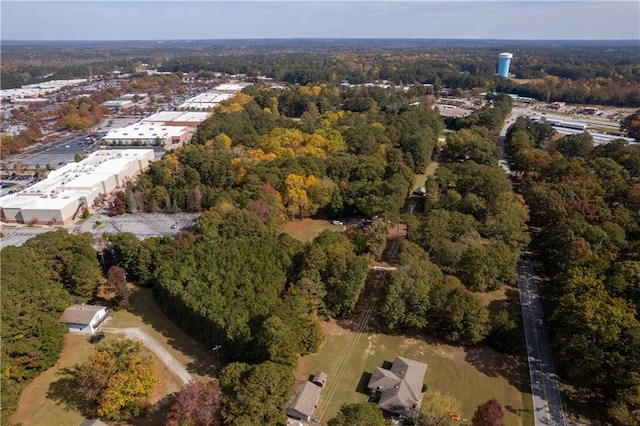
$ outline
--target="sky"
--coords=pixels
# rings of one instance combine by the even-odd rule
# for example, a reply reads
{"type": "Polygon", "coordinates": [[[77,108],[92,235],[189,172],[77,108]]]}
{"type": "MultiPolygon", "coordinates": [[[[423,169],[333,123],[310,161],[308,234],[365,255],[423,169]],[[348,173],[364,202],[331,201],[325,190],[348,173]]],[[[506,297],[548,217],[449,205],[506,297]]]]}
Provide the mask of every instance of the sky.
{"type": "Polygon", "coordinates": [[[180,0],[150,1],[143,0],[131,1],[36,1],[26,0],[16,1],[0,0],[0,40],[185,40],[208,39],[322,38],[398,38],[465,39],[552,40],[640,40],[640,0],[618,1],[608,0],[590,1],[506,0],[490,1],[476,0],[420,1],[398,0],[375,1],[355,0],[348,1],[330,0],[249,1],[233,0],[184,1],[180,0]]]}

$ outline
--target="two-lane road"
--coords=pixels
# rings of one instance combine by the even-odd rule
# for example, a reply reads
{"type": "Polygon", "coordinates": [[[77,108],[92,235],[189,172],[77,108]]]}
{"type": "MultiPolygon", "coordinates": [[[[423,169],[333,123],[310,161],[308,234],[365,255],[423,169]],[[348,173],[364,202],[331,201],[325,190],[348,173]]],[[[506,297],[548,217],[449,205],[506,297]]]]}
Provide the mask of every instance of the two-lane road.
{"type": "MultiPolygon", "coordinates": [[[[561,398],[554,366],[551,349],[544,321],[544,314],[538,295],[537,287],[528,249],[526,246],[517,266],[517,279],[519,291],[528,359],[534,411],[535,426],[564,426],[565,422],[561,398]]],[[[500,134],[499,143],[503,153],[499,163],[505,171],[510,181],[510,171],[504,149],[506,131],[508,127],[518,117],[514,116],[506,122],[500,134]]]]}
{"type": "Polygon", "coordinates": [[[542,306],[539,299],[533,269],[527,252],[520,259],[517,267],[518,283],[523,319],[523,325],[527,349],[534,410],[535,426],[564,426],[564,416],[561,399],[550,346],[544,321],[542,306]]]}

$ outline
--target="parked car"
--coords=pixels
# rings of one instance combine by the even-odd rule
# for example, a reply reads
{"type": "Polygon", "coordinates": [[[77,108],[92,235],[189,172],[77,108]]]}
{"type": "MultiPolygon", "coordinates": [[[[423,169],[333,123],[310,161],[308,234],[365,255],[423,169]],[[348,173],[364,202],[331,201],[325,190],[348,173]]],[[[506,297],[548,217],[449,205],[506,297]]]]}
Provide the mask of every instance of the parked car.
{"type": "Polygon", "coordinates": [[[344,223],[341,221],[336,220],[332,221],[332,224],[335,225],[340,226],[344,226],[344,223]]]}
{"type": "Polygon", "coordinates": [[[104,332],[101,331],[94,334],[89,338],[89,342],[92,344],[94,344],[98,343],[104,339],[105,337],[105,336],[104,332]]]}
{"type": "Polygon", "coordinates": [[[178,222],[174,222],[171,226],[171,229],[176,229],[178,226],[178,222]]]}

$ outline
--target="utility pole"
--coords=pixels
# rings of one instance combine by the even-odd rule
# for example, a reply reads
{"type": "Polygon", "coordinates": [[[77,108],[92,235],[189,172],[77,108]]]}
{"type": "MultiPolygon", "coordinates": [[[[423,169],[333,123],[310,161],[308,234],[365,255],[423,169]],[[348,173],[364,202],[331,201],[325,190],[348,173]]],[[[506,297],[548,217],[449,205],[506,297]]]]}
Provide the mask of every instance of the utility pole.
{"type": "Polygon", "coordinates": [[[218,367],[220,366],[219,359],[219,349],[223,346],[219,345],[216,345],[216,346],[212,348],[212,352],[213,350],[216,354],[216,358],[218,367]]]}

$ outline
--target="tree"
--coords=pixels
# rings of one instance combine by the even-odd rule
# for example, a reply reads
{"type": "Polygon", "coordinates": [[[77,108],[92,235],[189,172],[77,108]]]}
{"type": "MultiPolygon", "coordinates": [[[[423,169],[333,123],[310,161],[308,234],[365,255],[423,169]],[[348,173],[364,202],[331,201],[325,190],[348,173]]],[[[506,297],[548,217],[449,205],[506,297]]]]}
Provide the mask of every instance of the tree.
{"type": "Polygon", "coordinates": [[[123,214],[126,212],[126,194],[123,190],[116,193],[115,197],[111,203],[110,201],[109,208],[109,216],[115,216],[123,214]]]}
{"type": "Polygon", "coordinates": [[[623,119],[620,126],[621,130],[626,130],[629,137],[633,138],[637,141],[640,141],[640,109],[633,113],[629,115],[623,119]]]}
{"type": "Polygon", "coordinates": [[[204,383],[196,380],[191,381],[178,393],[166,415],[165,426],[218,426],[222,424],[221,413],[223,401],[223,395],[219,385],[217,379],[213,379],[204,383]]]}
{"type": "Polygon", "coordinates": [[[269,362],[250,366],[244,363],[233,363],[226,366],[221,372],[219,380],[224,394],[222,414],[225,423],[241,426],[248,426],[286,424],[285,406],[293,392],[294,378],[291,366],[269,362]]]}
{"type": "Polygon", "coordinates": [[[567,135],[557,141],[556,146],[557,150],[562,153],[566,157],[580,157],[587,158],[594,147],[594,142],[592,137],[588,132],[584,132],[581,134],[575,134],[567,135]]]}
{"type": "Polygon", "coordinates": [[[86,362],[78,367],[75,374],[78,392],[90,408],[94,409],[97,415],[106,419],[117,421],[127,420],[140,414],[140,408],[145,404],[158,380],[153,370],[153,364],[152,360],[142,355],[142,347],[140,343],[125,339],[100,348],[95,352],[91,354],[86,362]]]}
{"type": "Polygon", "coordinates": [[[129,291],[127,285],[126,271],[122,268],[118,266],[112,266],[107,273],[107,281],[106,285],[108,290],[115,294],[119,306],[125,309],[129,309],[129,303],[128,299],[129,295],[129,291]]]}
{"type": "Polygon", "coordinates": [[[74,161],[77,163],[82,161],[83,159],[82,155],[78,153],[77,152],[74,156],[74,161]]]}
{"type": "Polygon", "coordinates": [[[451,413],[457,413],[461,412],[461,407],[460,402],[450,395],[442,393],[438,391],[428,393],[424,397],[420,409],[420,413],[417,422],[417,426],[448,426],[451,419],[451,413]]]}
{"type": "Polygon", "coordinates": [[[361,403],[343,404],[335,418],[329,420],[328,426],[385,426],[387,423],[381,411],[376,404],[367,402],[361,403]]]}
{"type": "Polygon", "coordinates": [[[504,413],[500,404],[496,399],[492,399],[478,406],[478,407],[472,419],[472,426],[504,426],[504,413]]]}

